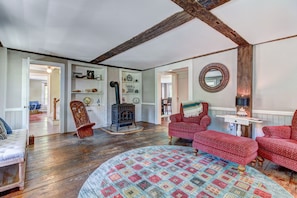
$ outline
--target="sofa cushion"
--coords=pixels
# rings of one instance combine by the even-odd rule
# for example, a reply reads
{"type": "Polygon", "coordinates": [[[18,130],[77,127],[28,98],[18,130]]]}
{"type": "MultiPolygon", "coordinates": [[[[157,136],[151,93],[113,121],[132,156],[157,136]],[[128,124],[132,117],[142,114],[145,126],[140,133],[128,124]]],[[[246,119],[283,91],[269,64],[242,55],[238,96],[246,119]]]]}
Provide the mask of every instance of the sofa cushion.
{"type": "Polygon", "coordinates": [[[291,139],[297,140],[297,110],[296,110],[293,116],[292,120],[291,129],[292,127],[291,139]]]}
{"type": "Polygon", "coordinates": [[[220,150],[224,152],[235,154],[242,157],[246,157],[251,155],[252,154],[257,152],[258,148],[257,142],[254,140],[250,138],[236,136],[228,134],[221,132],[210,130],[206,130],[208,131],[204,131],[197,133],[195,133],[194,137],[194,141],[203,145],[205,145],[216,150],[220,150]]]}
{"type": "Polygon", "coordinates": [[[169,124],[170,129],[172,129],[177,131],[191,133],[195,133],[199,131],[203,131],[207,129],[206,128],[196,123],[177,122],[173,122],[169,124]]]}
{"type": "Polygon", "coordinates": [[[261,137],[257,137],[256,140],[258,143],[259,149],[261,149],[269,151],[278,155],[279,155],[295,160],[297,155],[297,140],[289,139],[280,139],[261,137]]]}
{"type": "Polygon", "coordinates": [[[25,156],[26,144],[26,131],[24,130],[13,130],[15,131],[11,134],[7,135],[7,139],[0,141],[0,162],[15,161],[23,161],[25,156]]]}
{"type": "Polygon", "coordinates": [[[6,130],[7,134],[11,134],[12,132],[12,130],[10,126],[1,118],[0,117],[0,122],[2,122],[3,123],[6,130]]]}

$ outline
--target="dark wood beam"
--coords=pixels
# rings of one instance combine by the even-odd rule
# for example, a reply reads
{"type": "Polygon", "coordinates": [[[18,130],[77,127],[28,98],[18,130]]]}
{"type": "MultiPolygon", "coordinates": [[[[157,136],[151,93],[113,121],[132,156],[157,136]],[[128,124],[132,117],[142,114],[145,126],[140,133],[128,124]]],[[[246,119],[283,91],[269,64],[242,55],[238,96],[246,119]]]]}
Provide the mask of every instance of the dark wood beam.
{"type": "Polygon", "coordinates": [[[240,46],[243,46],[248,45],[250,44],[235,31],[225,24],[218,18],[205,8],[201,3],[196,1],[197,0],[171,0],[181,7],[188,13],[192,16],[197,18],[204,22],[219,32],[227,37],[240,46]]]}
{"type": "Polygon", "coordinates": [[[4,47],[3,46],[1,42],[0,40],[0,47],[4,47]]]}
{"type": "MultiPolygon", "coordinates": [[[[239,46],[238,49],[238,53],[237,58],[238,56],[237,71],[237,96],[242,96],[249,97],[250,101],[248,107],[246,107],[246,111],[249,117],[252,117],[253,101],[253,89],[252,91],[253,83],[253,47],[252,45],[249,45],[245,46],[239,46]]],[[[247,137],[252,137],[252,129],[249,125],[248,127],[243,127],[242,130],[244,131],[243,135],[247,137]]],[[[237,110],[238,112],[238,107],[237,110]]]]}
{"type": "Polygon", "coordinates": [[[134,47],[154,38],[179,26],[195,18],[190,15],[183,11],[182,11],[171,16],[144,32],[143,32],[129,40],[123,43],[107,52],[102,55],[91,61],[91,63],[98,63],[123,52],[134,47]]]}
{"type": "MultiPolygon", "coordinates": [[[[185,11],[181,11],[169,17],[151,28],[141,33],[129,40],[125,42],[105,53],[99,56],[95,59],[90,62],[96,64],[97,64],[105,60],[121,53],[141,44],[169,31],[195,18],[195,17],[190,15],[186,12],[185,11]]],[[[200,0],[199,2],[204,6],[206,10],[215,8],[216,7],[221,5],[231,0],[200,0]]]]}

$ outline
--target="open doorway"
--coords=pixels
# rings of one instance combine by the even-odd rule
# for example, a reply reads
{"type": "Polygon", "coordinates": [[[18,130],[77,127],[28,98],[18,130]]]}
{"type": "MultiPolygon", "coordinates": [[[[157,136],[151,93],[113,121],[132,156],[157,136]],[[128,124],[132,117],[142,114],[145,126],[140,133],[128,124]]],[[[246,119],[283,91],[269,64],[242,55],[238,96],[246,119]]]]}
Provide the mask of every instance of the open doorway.
{"type": "Polygon", "coordinates": [[[171,69],[166,71],[162,71],[158,72],[158,78],[157,83],[158,81],[157,90],[157,100],[161,102],[157,104],[158,109],[157,122],[159,124],[167,124],[170,120],[170,114],[174,114],[179,112],[180,102],[189,100],[189,95],[190,97],[189,90],[191,89],[189,83],[189,71],[188,67],[180,67],[182,68],[171,69]]]}
{"type": "Polygon", "coordinates": [[[164,120],[168,120],[169,117],[172,113],[172,74],[162,74],[161,77],[161,115],[162,121],[164,120]]]}
{"type": "Polygon", "coordinates": [[[60,89],[61,85],[60,81],[61,77],[61,69],[58,67],[46,65],[30,64],[30,69],[29,104],[30,108],[29,125],[29,131],[30,135],[39,136],[47,135],[56,133],[60,133],[60,107],[59,103],[60,99],[60,89]]]}

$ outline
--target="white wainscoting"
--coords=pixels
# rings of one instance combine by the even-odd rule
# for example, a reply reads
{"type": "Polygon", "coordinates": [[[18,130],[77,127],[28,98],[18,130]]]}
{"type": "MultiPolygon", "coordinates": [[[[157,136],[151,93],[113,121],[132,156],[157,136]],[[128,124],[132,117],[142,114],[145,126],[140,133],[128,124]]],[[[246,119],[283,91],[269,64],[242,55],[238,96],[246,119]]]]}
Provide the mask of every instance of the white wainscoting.
{"type": "MultiPolygon", "coordinates": [[[[253,114],[252,117],[258,118],[262,120],[263,122],[264,123],[260,123],[252,124],[252,138],[254,139],[258,136],[263,136],[262,128],[263,126],[284,125],[291,125],[292,117],[294,113],[295,112],[281,111],[275,111],[257,110],[253,110],[253,114]]],[[[235,133],[234,132],[234,126],[230,125],[231,124],[224,122],[225,121],[221,118],[217,118],[216,115],[235,115],[236,113],[236,109],[234,108],[226,108],[214,107],[210,107],[209,110],[209,115],[211,118],[211,124],[208,128],[208,129],[221,131],[231,134],[235,133]]]]}
{"type": "Polygon", "coordinates": [[[7,111],[5,113],[5,120],[12,129],[21,129],[22,127],[22,117],[23,117],[22,115],[23,111],[19,110],[15,110],[11,109],[13,110],[7,111]]]}

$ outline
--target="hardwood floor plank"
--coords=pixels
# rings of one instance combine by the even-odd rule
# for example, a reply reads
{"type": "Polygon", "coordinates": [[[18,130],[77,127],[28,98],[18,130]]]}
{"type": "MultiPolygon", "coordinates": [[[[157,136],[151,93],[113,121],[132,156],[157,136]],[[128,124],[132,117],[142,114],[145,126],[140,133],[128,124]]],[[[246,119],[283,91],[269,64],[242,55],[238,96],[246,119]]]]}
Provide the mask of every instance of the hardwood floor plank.
{"type": "MultiPolygon", "coordinates": [[[[155,145],[164,145],[168,144],[167,130],[167,125],[156,125],[142,122],[137,124],[144,126],[144,131],[127,135],[112,135],[100,130],[94,130],[94,136],[86,138],[82,140],[73,135],[73,133],[57,134],[46,136],[35,137],[35,144],[30,146],[28,150],[28,155],[26,171],[25,185],[25,189],[21,191],[15,189],[0,193],[0,197],[17,197],[28,198],[43,197],[47,198],[58,197],[77,197],[79,190],[89,175],[103,163],[109,159],[123,152],[140,147],[155,145]]],[[[297,173],[276,165],[266,160],[265,159],[263,167],[255,167],[260,171],[273,179],[285,188],[292,194],[297,197],[297,173]]],[[[173,144],[187,146],[191,146],[191,141],[173,138],[173,144]]]]}

